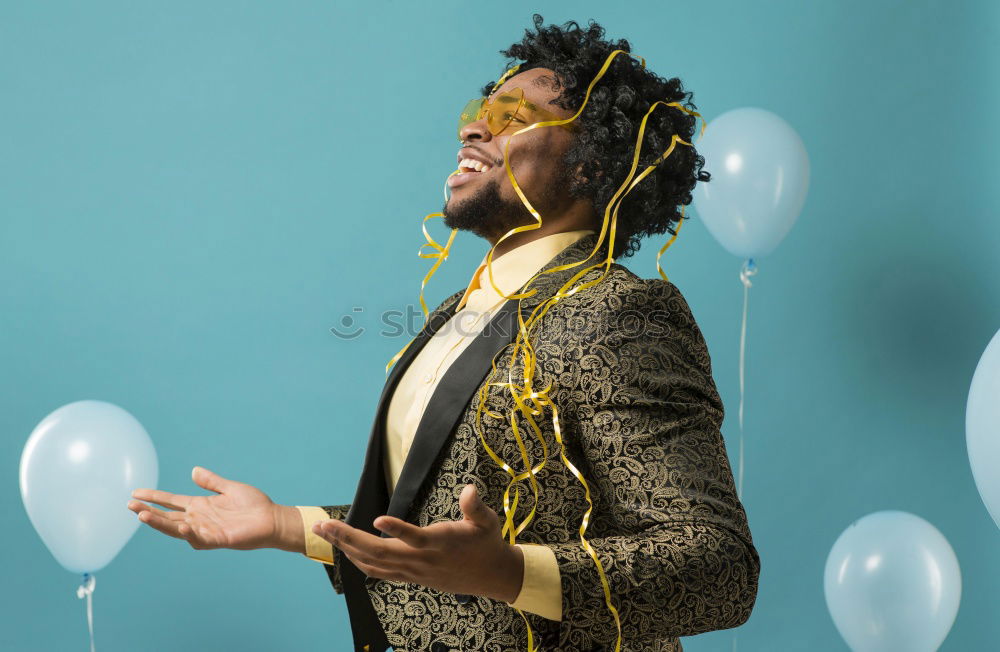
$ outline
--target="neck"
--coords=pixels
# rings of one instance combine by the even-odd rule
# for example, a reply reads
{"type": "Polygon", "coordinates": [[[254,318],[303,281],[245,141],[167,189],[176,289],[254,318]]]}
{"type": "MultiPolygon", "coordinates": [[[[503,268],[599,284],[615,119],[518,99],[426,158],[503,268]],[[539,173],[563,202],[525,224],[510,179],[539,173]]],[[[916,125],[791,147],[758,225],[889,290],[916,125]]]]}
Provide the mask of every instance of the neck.
{"type": "MultiPolygon", "coordinates": [[[[517,232],[503,240],[495,249],[493,255],[494,259],[520,246],[549,235],[583,229],[595,229],[594,225],[589,221],[576,219],[572,220],[562,219],[543,219],[540,227],[517,232]]],[[[496,245],[503,234],[487,237],[492,247],[496,245]]]]}

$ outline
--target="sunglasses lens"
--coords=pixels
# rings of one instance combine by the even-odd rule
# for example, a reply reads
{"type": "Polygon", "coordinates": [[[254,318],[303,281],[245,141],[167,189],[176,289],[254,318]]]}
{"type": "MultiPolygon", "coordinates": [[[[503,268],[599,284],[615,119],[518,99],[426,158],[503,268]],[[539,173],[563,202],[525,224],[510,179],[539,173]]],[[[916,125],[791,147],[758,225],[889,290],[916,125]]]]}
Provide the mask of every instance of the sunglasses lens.
{"type": "Polygon", "coordinates": [[[492,135],[498,135],[504,132],[511,123],[523,103],[523,91],[519,88],[514,88],[495,97],[494,101],[488,105],[488,125],[492,135]]]}
{"type": "Polygon", "coordinates": [[[486,98],[478,98],[469,101],[460,113],[458,124],[459,139],[461,140],[461,130],[467,125],[477,119],[484,102],[486,98]]]}
{"type": "Polygon", "coordinates": [[[519,88],[515,88],[494,97],[493,102],[487,102],[487,98],[478,98],[468,102],[460,114],[458,125],[458,138],[462,140],[461,131],[465,126],[479,119],[484,112],[488,128],[493,135],[498,135],[504,132],[522,107],[524,99],[523,91],[519,88]]]}

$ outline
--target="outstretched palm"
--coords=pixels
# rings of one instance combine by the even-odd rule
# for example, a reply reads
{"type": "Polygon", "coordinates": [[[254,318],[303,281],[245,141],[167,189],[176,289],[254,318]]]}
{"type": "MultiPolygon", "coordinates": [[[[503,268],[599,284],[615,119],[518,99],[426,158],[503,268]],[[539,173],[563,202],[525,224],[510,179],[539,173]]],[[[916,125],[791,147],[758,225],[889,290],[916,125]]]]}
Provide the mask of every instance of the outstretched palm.
{"type": "Polygon", "coordinates": [[[199,496],[180,495],[153,489],[136,489],[132,494],[137,500],[129,501],[128,508],[139,515],[139,520],[168,535],[185,540],[195,549],[227,548],[245,550],[266,547],[276,534],[276,506],[266,494],[250,485],[226,479],[202,467],[195,467],[191,478],[202,488],[212,491],[217,495],[199,496]],[[146,505],[142,500],[173,510],[165,511],[146,505]]]}

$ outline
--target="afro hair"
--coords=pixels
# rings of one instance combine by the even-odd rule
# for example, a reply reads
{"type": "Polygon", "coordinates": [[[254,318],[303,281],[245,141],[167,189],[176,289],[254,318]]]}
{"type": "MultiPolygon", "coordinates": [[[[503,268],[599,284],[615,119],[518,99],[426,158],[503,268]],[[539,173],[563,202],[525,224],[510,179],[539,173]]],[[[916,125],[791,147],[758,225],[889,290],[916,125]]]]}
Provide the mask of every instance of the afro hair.
{"type": "MultiPolygon", "coordinates": [[[[646,69],[632,56],[618,55],[595,87],[582,114],[574,121],[578,135],[562,160],[566,170],[579,169],[581,176],[570,178],[568,190],[573,197],[590,200],[597,214],[602,216],[610,200],[626,178],[632,162],[639,126],[647,110],[657,101],[676,102],[692,110],[696,108],[678,78],[665,79],[646,69]]],[[[510,59],[507,70],[520,60],[518,73],[534,68],[547,68],[555,72],[556,105],[575,112],[583,102],[587,88],[611,52],[617,49],[632,52],[628,40],[604,40],[605,29],[592,19],[584,29],[575,21],[542,27],[543,17],[533,14],[534,32],[526,28],[524,39],[499,52],[510,59]]],[[[642,237],[669,232],[676,235],[676,226],[683,217],[680,208],[691,203],[695,181],[710,181],[710,174],[702,169],[705,161],[693,147],[678,143],[674,150],[622,200],[618,215],[613,257],[627,257],[638,251],[642,237]]],[[[665,152],[675,135],[692,144],[697,118],[674,107],[659,107],[650,115],[645,129],[637,173],[665,152]]],[[[482,87],[483,96],[489,96],[496,85],[493,81],[482,87]]]]}

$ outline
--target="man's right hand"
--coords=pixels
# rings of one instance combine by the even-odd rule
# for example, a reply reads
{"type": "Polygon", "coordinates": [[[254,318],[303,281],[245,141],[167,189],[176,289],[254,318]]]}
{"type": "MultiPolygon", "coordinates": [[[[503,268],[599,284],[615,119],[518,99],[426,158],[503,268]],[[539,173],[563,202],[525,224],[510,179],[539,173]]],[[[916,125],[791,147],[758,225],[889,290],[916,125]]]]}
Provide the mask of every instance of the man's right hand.
{"type": "Polygon", "coordinates": [[[295,508],[276,504],[263,492],[250,485],[226,479],[204,468],[194,467],[191,478],[201,487],[217,494],[206,496],[181,495],[153,489],[137,489],[131,494],[135,500],[128,502],[128,508],[137,513],[140,521],[165,534],[187,541],[195,550],[225,548],[244,550],[263,548],[277,548],[299,552],[304,552],[304,536],[301,516],[295,508]],[[163,511],[140,501],[144,500],[174,511],[163,511]]]}

